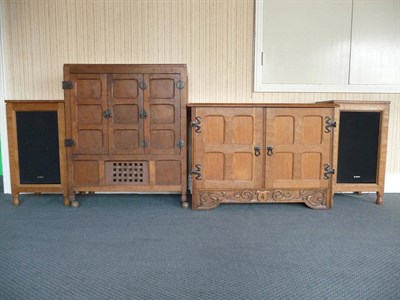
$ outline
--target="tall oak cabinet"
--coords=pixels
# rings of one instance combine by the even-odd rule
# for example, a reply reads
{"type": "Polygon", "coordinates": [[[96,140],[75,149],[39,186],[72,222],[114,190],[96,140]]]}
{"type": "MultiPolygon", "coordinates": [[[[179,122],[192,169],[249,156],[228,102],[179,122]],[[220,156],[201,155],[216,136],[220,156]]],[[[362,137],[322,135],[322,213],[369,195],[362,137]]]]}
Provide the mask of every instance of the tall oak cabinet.
{"type": "Polygon", "coordinates": [[[66,121],[66,140],[68,168],[69,198],[74,201],[76,192],[93,192],[97,191],[122,192],[180,192],[182,196],[182,205],[187,208],[186,124],[187,74],[185,65],[105,65],[69,64],[64,66],[64,76],[63,87],[65,95],[66,121]]]}

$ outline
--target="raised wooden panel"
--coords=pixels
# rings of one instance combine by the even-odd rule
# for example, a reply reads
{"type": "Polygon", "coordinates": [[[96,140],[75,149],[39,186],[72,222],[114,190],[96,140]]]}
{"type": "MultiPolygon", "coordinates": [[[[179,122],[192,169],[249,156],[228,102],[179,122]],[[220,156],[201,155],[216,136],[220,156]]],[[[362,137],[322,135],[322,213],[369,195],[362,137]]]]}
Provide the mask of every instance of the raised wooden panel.
{"type": "Polygon", "coordinates": [[[139,87],[138,80],[136,79],[113,79],[112,86],[112,96],[113,98],[126,99],[134,99],[138,98],[139,94],[139,87]]]}
{"type": "Polygon", "coordinates": [[[171,150],[173,153],[175,146],[175,136],[174,131],[170,130],[152,130],[151,133],[150,145],[153,150],[161,149],[164,150],[171,150]]]}
{"type": "Polygon", "coordinates": [[[321,178],[322,163],[321,158],[321,154],[319,153],[303,153],[302,156],[302,169],[301,167],[302,173],[302,179],[306,180],[309,179],[317,179],[317,180],[321,178]]]}
{"type": "Polygon", "coordinates": [[[159,185],[177,185],[181,184],[181,176],[180,172],[181,168],[181,161],[165,160],[155,161],[155,176],[156,184],[159,185]]]}
{"type": "Polygon", "coordinates": [[[204,174],[205,180],[224,180],[225,161],[225,157],[224,153],[216,152],[209,152],[205,154],[205,159],[204,174]]]}
{"type": "Polygon", "coordinates": [[[253,166],[253,158],[255,156],[251,153],[233,153],[232,158],[232,179],[237,180],[252,180],[252,176],[253,172],[252,168],[253,166]]]}
{"type": "Polygon", "coordinates": [[[129,151],[129,150],[133,151],[139,148],[139,132],[136,130],[123,129],[119,129],[114,131],[114,145],[115,149],[129,151]]]}
{"type": "Polygon", "coordinates": [[[254,125],[254,121],[253,117],[249,116],[236,116],[232,118],[233,141],[234,144],[252,144],[253,142],[254,125]]]}
{"type": "Polygon", "coordinates": [[[139,120],[139,105],[135,104],[117,104],[119,105],[114,105],[113,114],[114,112],[114,118],[113,116],[114,123],[119,124],[138,124],[139,120]]]}
{"type": "Polygon", "coordinates": [[[205,117],[204,118],[202,129],[204,142],[207,144],[222,144],[224,143],[225,135],[225,120],[223,116],[210,115],[205,117]]]}
{"type": "Polygon", "coordinates": [[[81,124],[98,124],[102,123],[103,115],[102,107],[99,105],[81,105],[77,107],[78,123],[81,124]]]}
{"type": "Polygon", "coordinates": [[[100,99],[102,95],[102,81],[97,79],[84,79],[80,80],[77,80],[76,83],[77,94],[78,102],[83,99],[100,99]]]}
{"type": "Polygon", "coordinates": [[[99,162],[97,161],[74,161],[73,163],[74,181],[75,185],[95,185],[99,184],[99,162]]]}
{"type": "Polygon", "coordinates": [[[104,146],[103,133],[101,130],[79,130],[78,132],[77,141],[79,145],[80,151],[80,153],[91,154],[102,154],[101,150],[102,150],[104,146]]]}
{"type": "Polygon", "coordinates": [[[151,119],[152,123],[157,124],[174,124],[175,120],[175,109],[173,105],[167,104],[154,104],[150,105],[150,113],[152,117],[151,119]]]}
{"type": "Polygon", "coordinates": [[[275,119],[275,144],[293,144],[294,140],[295,130],[295,125],[294,118],[291,116],[287,116],[283,115],[285,116],[277,116],[275,119]]]}
{"type": "Polygon", "coordinates": [[[268,170],[267,172],[273,172],[274,175],[274,179],[279,180],[289,180],[293,179],[294,171],[294,157],[293,153],[276,153],[274,155],[273,168],[268,170]]]}
{"type": "Polygon", "coordinates": [[[322,140],[322,136],[323,132],[322,128],[323,124],[323,120],[322,116],[304,116],[302,120],[302,144],[320,144],[322,140]]]}
{"type": "Polygon", "coordinates": [[[150,82],[150,97],[153,99],[170,99],[174,98],[175,94],[175,87],[174,80],[171,78],[157,78],[155,79],[151,79],[150,82]]]}

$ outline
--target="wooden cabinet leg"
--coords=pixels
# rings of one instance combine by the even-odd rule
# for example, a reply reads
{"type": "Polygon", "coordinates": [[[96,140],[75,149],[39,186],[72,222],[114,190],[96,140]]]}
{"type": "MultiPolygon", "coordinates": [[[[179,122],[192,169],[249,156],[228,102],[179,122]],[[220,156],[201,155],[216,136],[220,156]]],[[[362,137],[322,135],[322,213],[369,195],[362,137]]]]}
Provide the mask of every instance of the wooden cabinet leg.
{"type": "Polygon", "coordinates": [[[182,193],[181,198],[182,204],[182,208],[189,208],[189,203],[187,201],[187,193],[182,193]]]}
{"type": "Polygon", "coordinates": [[[12,197],[12,205],[15,206],[15,207],[20,205],[21,204],[20,202],[19,193],[15,194],[13,194],[12,197]]]}
{"type": "Polygon", "coordinates": [[[71,201],[69,200],[68,195],[64,195],[64,206],[70,206],[71,205],[71,201]]]}
{"type": "Polygon", "coordinates": [[[378,205],[382,205],[383,201],[383,193],[378,191],[379,192],[376,192],[377,197],[376,200],[376,204],[378,205]]]}

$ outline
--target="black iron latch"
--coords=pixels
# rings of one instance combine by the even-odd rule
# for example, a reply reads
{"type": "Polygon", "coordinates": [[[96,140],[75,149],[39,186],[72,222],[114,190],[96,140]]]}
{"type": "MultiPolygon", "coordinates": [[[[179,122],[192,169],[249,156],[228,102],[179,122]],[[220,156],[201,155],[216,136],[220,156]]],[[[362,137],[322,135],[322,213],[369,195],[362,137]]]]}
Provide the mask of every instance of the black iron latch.
{"type": "Polygon", "coordinates": [[[73,82],[71,81],[62,81],[62,89],[72,89],[73,87],[73,82]]]}
{"type": "Polygon", "coordinates": [[[72,139],[65,139],[64,142],[65,147],[73,147],[75,144],[74,140],[72,139]]]}
{"type": "Polygon", "coordinates": [[[184,147],[185,143],[183,140],[179,140],[177,143],[177,147],[182,149],[184,147]]]}

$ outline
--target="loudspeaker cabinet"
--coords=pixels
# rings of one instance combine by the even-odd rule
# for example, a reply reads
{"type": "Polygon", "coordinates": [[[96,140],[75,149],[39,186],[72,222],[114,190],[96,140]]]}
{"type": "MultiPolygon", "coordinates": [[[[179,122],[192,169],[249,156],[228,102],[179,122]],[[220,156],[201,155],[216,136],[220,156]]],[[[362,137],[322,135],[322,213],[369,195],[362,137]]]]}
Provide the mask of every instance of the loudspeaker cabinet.
{"type": "Polygon", "coordinates": [[[188,207],[187,198],[187,148],[186,135],[187,131],[186,114],[187,93],[188,89],[186,65],[100,65],[73,64],[64,66],[64,78],[63,85],[66,108],[66,136],[68,171],[69,195],[71,201],[75,199],[75,193],[97,192],[181,192],[182,207],[188,207]]]}
{"type": "Polygon", "coordinates": [[[66,156],[64,144],[65,134],[64,104],[63,101],[41,101],[37,100],[27,101],[7,100],[6,103],[11,180],[12,198],[12,204],[16,206],[20,205],[19,193],[24,193],[28,192],[37,193],[62,193],[64,196],[64,206],[71,205],[68,197],[66,165],[66,156]]]}
{"type": "Polygon", "coordinates": [[[334,140],[333,167],[337,170],[333,176],[333,185],[332,189],[333,193],[338,192],[376,192],[376,202],[379,206],[383,201],[385,177],[387,149],[389,114],[390,102],[366,101],[329,101],[338,105],[335,109],[335,116],[337,125],[336,134],[334,140]]]}
{"type": "Polygon", "coordinates": [[[192,143],[192,209],[208,209],[217,207],[221,203],[284,203],[299,202],[318,209],[330,208],[332,204],[331,189],[333,128],[334,104],[255,104],[251,105],[241,104],[190,104],[191,109],[192,143]]]}

